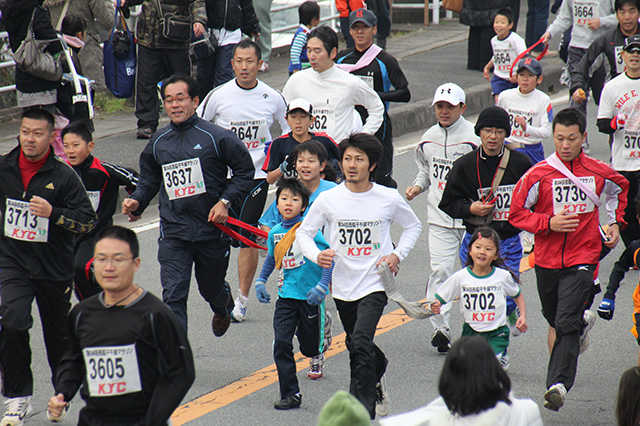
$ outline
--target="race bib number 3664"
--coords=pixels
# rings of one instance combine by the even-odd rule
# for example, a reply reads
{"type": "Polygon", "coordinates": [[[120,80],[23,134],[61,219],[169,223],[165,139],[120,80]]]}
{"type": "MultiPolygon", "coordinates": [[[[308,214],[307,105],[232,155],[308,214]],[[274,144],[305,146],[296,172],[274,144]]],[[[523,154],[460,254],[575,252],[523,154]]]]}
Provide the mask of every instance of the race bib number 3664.
{"type": "Polygon", "coordinates": [[[206,192],[206,187],[204,181],[202,170],[199,157],[187,160],[181,161],[163,165],[163,178],[166,192],[170,200],[190,197],[202,193],[206,192]]]}
{"type": "Polygon", "coordinates": [[[589,19],[599,19],[599,0],[575,0],[573,6],[573,12],[574,24],[580,26],[587,26],[589,19]]]}
{"type": "Polygon", "coordinates": [[[17,240],[28,242],[48,242],[48,237],[49,219],[33,215],[29,210],[29,202],[7,198],[6,203],[6,211],[4,221],[4,234],[8,237],[17,240]]]}
{"type": "Polygon", "coordinates": [[[141,382],[135,344],[119,346],[112,346],[90,347],[83,349],[83,353],[86,371],[86,377],[89,388],[89,392],[92,397],[104,397],[122,395],[141,391],[141,382]]]}
{"type": "Polygon", "coordinates": [[[338,254],[343,256],[358,257],[379,256],[381,253],[381,222],[378,220],[355,220],[350,219],[346,220],[337,220],[338,230],[338,254]]]}

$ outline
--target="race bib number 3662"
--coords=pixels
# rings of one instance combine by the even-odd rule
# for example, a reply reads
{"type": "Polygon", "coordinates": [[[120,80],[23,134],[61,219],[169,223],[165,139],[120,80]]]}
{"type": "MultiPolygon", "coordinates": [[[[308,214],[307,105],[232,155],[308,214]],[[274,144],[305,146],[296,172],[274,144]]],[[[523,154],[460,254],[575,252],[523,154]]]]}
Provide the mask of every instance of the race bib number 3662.
{"type": "Polygon", "coordinates": [[[199,157],[191,159],[162,165],[165,189],[169,199],[171,200],[189,197],[206,192],[206,188],[199,157]]]}
{"type": "Polygon", "coordinates": [[[29,210],[29,202],[7,198],[6,203],[6,209],[4,221],[4,233],[7,237],[18,240],[28,242],[48,242],[48,237],[49,219],[33,215],[29,210]]]}
{"type": "Polygon", "coordinates": [[[141,382],[135,344],[119,346],[112,346],[90,347],[83,349],[83,353],[86,371],[86,377],[90,395],[93,397],[104,397],[122,395],[141,391],[141,382]]]}
{"type": "Polygon", "coordinates": [[[356,257],[379,256],[381,253],[381,222],[378,220],[355,220],[350,219],[346,220],[337,220],[338,244],[338,254],[343,256],[356,257]]]}

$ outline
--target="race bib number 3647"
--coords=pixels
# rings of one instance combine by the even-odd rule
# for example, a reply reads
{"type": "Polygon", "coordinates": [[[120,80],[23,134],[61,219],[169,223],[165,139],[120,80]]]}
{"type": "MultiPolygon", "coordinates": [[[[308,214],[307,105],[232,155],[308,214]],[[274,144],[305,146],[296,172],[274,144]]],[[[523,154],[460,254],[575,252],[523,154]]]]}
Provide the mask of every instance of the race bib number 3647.
{"type": "Polygon", "coordinates": [[[48,242],[48,237],[49,219],[33,215],[29,210],[29,202],[7,198],[6,203],[6,209],[4,221],[4,234],[8,237],[17,240],[28,242],[48,242]]]}
{"type": "Polygon", "coordinates": [[[350,219],[346,220],[337,220],[338,230],[338,254],[343,256],[358,257],[379,256],[381,253],[381,222],[378,220],[355,220],[350,219]]]}
{"type": "Polygon", "coordinates": [[[122,395],[141,391],[141,382],[135,344],[119,346],[112,346],[90,347],[83,349],[83,353],[86,371],[86,377],[89,388],[89,392],[92,397],[104,397],[122,395]]]}

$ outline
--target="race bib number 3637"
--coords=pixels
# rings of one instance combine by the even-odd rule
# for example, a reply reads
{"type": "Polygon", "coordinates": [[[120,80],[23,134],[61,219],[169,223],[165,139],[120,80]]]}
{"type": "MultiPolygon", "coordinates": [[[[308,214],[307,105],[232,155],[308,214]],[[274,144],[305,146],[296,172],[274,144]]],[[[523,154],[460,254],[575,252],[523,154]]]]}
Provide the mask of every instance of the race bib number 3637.
{"type": "Polygon", "coordinates": [[[338,244],[338,254],[343,256],[356,257],[379,256],[381,253],[381,222],[378,220],[357,220],[350,219],[346,220],[337,220],[338,244]]]}
{"type": "Polygon", "coordinates": [[[187,160],[181,161],[163,165],[163,178],[166,192],[170,200],[190,197],[202,193],[206,192],[206,187],[204,181],[202,170],[199,157],[187,160]]]}
{"type": "Polygon", "coordinates": [[[49,219],[33,215],[29,210],[29,202],[7,198],[6,203],[6,211],[4,221],[4,233],[7,237],[18,240],[28,242],[48,242],[48,237],[49,219]]]}
{"type": "Polygon", "coordinates": [[[86,371],[86,377],[89,388],[89,392],[92,397],[102,397],[122,395],[141,391],[141,382],[135,344],[119,346],[112,346],[90,347],[83,349],[83,353],[86,371]]]}

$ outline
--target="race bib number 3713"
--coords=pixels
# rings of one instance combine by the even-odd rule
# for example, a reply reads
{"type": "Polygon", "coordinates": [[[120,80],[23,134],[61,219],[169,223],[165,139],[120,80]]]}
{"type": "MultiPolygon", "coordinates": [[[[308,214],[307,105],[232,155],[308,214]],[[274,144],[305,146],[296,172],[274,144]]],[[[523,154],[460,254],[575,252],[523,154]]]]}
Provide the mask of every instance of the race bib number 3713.
{"type": "Polygon", "coordinates": [[[48,237],[49,219],[33,215],[29,210],[29,202],[7,198],[6,203],[6,209],[4,221],[4,234],[8,237],[17,240],[28,242],[48,242],[48,237]]]}
{"type": "Polygon", "coordinates": [[[377,256],[381,254],[381,222],[378,220],[355,220],[350,219],[346,220],[337,220],[338,243],[339,243],[337,251],[339,255],[352,257],[358,257],[377,256]]]}
{"type": "Polygon", "coordinates": [[[93,397],[104,397],[122,395],[141,391],[141,383],[139,369],[135,344],[119,346],[112,346],[90,347],[83,349],[83,353],[86,371],[86,377],[90,395],[93,397]]]}

